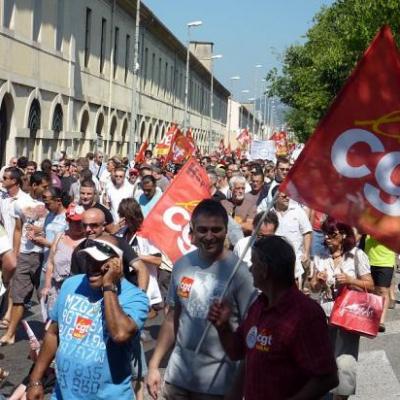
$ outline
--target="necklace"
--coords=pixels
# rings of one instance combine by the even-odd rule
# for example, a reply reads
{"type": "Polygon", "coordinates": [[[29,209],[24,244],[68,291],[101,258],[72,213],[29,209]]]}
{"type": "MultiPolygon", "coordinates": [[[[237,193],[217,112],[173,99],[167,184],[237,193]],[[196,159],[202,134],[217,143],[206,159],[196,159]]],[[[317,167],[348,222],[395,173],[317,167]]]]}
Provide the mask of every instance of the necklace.
{"type": "Polygon", "coordinates": [[[334,260],[339,258],[343,256],[343,254],[341,253],[337,255],[336,256],[332,255],[332,259],[334,260]]]}

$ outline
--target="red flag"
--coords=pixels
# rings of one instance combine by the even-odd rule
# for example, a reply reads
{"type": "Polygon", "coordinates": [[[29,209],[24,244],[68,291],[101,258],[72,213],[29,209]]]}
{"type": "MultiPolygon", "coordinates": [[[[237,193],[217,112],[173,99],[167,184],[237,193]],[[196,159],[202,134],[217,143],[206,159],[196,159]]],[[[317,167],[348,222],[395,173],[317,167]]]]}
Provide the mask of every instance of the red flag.
{"type": "Polygon", "coordinates": [[[399,173],[400,157],[399,147],[400,127],[400,57],[390,28],[386,26],[380,30],[340,93],[310,139],[281,188],[291,197],[319,211],[325,212],[338,220],[357,227],[395,250],[400,252],[400,177],[399,173]]]}
{"type": "Polygon", "coordinates": [[[148,143],[146,139],[141,145],[139,150],[137,154],[136,153],[135,162],[139,164],[144,162],[145,158],[145,152],[148,146],[148,143]]]}
{"type": "Polygon", "coordinates": [[[229,142],[228,145],[224,152],[224,154],[228,156],[228,155],[230,156],[232,152],[231,149],[231,145],[229,142]]]}
{"type": "Polygon", "coordinates": [[[225,152],[225,150],[224,139],[221,139],[220,142],[218,149],[218,151],[222,156],[225,152]]]}
{"type": "Polygon", "coordinates": [[[287,137],[287,133],[283,131],[279,132],[275,132],[272,137],[272,138],[275,142],[276,146],[276,155],[279,156],[286,156],[288,152],[287,137]]]}
{"type": "Polygon", "coordinates": [[[154,150],[155,154],[156,157],[167,156],[170,150],[171,144],[174,136],[178,129],[176,124],[172,124],[170,128],[166,133],[162,139],[161,142],[156,145],[154,150]]]}
{"type": "Polygon", "coordinates": [[[175,134],[167,157],[165,163],[171,161],[178,164],[182,163],[190,157],[194,153],[194,149],[191,143],[187,137],[179,130],[175,134]]]}
{"type": "Polygon", "coordinates": [[[186,136],[190,145],[192,148],[192,153],[190,154],[194,154],[197,150],[197,147],[195,143],[194,137],[193,137],[191,128],[190,127],[187,131],[186,136]]]}
{"type": "Polygon", "coordinates": [[[149,239],[169,257],[174,262],[183,255],[193,250],[189,233],[189,223],[192,211],[199,202],[204,199],[210,197],[208,177],[205,171],[193,157],[184,166],[146,218],[141,230],[140,235],[149,239]]]}
{"type": "Polygon", "coordinates": [[[240,144],[242,146],[246,145],[250,143],[250,134],[247,128],[244,128],[239,134],[236,139],[240,144]]]}

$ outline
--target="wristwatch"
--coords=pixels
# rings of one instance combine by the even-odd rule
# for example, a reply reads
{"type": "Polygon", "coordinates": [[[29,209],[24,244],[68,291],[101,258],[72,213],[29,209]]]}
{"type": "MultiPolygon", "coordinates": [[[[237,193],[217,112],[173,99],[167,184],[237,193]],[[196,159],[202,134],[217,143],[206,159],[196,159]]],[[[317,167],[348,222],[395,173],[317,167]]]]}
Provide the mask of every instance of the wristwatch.
{"type": "Polygon", "coordinates": [[[114,293],[118,293],[118,289],[117,285],[113,284],[109,285],[103,286],[103,292],[110,291],[114,293]]]}

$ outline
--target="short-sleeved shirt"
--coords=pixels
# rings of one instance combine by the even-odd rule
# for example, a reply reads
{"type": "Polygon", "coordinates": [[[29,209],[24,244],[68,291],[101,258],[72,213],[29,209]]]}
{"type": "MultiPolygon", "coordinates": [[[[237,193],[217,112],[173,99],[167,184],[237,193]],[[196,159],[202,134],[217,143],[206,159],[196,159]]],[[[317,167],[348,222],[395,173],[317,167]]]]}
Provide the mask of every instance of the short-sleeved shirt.
{"type": "MultiPolygon", "coordinates": [[[[231,385],[239,364],[228,360],[219,340],[217,331],[214,327],[210,328],[199,353],[195,355],[195,350],[202,334],[207,325],[207,316],[209,308],[212,302],[220,297],[227,281],[238,260],[236,256],[230,252],[221,260],[209,262],[199,257],[197,249],[179,259],[173,267],[167,300],[168,304],[173,307],[180,305],[179,326],[175,346],[170,358],[166,372],[165,380],[172,384],[194,392],[216,395],[223,395],[231,385]]],[[[243,318],[255,293],[252,278],[246,265],[242,263],[232,281],[226,294],[226,299],[232,306],[233,313],[230,322],[235,328],[243,318]]]]}
{"type": "Polygon", "coordinates": [[[0,225],[0,255],[2,255],[6,253],[11,250],[12,250],[12,245],[7,233],[2,225],[0,225]]]}
{"type": "Polygon", "coordinates": [[[15,227],[14,204],[17,200],[22,199],[22,201],[31,199],[30,195],[21,189],[19,189],[16,195],[12,197],[8,195],[8,193],[1,191],[0,194],[1,198],[0,203],[0,217],[3,225],[6,231],[11,243],[13,243],[13,238],[15,227]]]}
{"type": "Polygon", "coordinates": [[[369,259],[370,265],[374,266],[385,267],[393,267],[395,264],[395,252],[379,242],[375,239],[368,235],[365,242],[365,252],[369,259]]]}
{"type": "Polygon", "coordinates": [[[32,241],[28,239],[27,234],[27,225],[43,226],[47,211],[43,202],[37,200],[32,198],[31,196],[27,197],[23,196],[14,202],[13,216],[20,219],[22,223],[22,230],[20,248],[20,253],[28,253],[32,252],[37,253],[42,253],[43,249],[41,246],[37,245],[32,241]]]}
{"type": "Polygon", "coordinates": [[[343,256],[342,262],[335,266],[331,255],[314,255],[314,264],[317,271],[327,273],[327,285],[332,286],[335,282],[335,275],[337,274],[344,273],[354,278],[359,278],[364,275],[371,273],[369,261],[367,255],[360,249],[354,247],[353,249],[345,253],[343,256]]]}
{"type": "MultiPolygon", "coordinates": [[[[65,213],[57,214],[51,212],[46,215],[44,224],[44,228],[46,240],[47,240],[51,243],[54,241],[58,233],[62,233],[67,229],[68,225],[66,220],[65,213]]],[[[43,261],[43,271],[46,271],[48,256],[51,248],[44,248],[43,261]]]]}
{"type": "MultiPolygon", "coordinates": [[[[127,235],[127,227],[123,227],[116,235],[118,237],[124,238],[129,244],[133,249],[135,253],[139,256],[143,255],[144,256],[152,255],[161,257],[161,253],[159,249],[154,246],[151,241],[146,238],[137,235],[133,236],[128,242],[126,235],[127,235]]],[[[158,266],[153,264],[147,263],[145,261],[145,264],[149,273],[149,281],[148,286],[146,292],[150,301],[150,305],[161,303],[162,299],[161,293],[158,284],[158,266]]]]}
{"type": "MultiPolygon", "coordinates": [[[[52,399],[66,399],[70,400],[81,399],[87,400],[96,399],[109,399],[130,400],[134,397],[131,384],[131,360],[133,349],[133,338],[126,343],[118,344],[112,341],[107,330],[103,297],[101,290],[95,290],[91,288],[86,275],[77,275],[66,280],[63,284],[55,305],[50,312],[50,316],[53,321],[57,322],[59,331],[59,344],[56,355],[56,371],[57,381],[52,399]]],[[[119,286],[118,300],[123,312],[133,320],[139,330],[143,327],[148,311],[148,303],[147,296],[137,287],[122,279],[119,286]]]]}
{"type": "Polygon", "coordinates": [[[247,316],[236,332],[236,344],[235,349],[240,357],[246,356],[245,373],[245,398],[253,400],[271,399],[276,400],[285,400],[297,394],[311,378],[327,374],[334,373],[337,369],[332,347],[329,338],[328,329],[325,316],[319,305],[299,291],[296,287],[291,287],[274,306],[268,308],[268,299],[261,293],[250,308],[247,316]]]}
{"type": "Polygon", "coordinates": [[[161,190],[156,190],[156,191],[151,199],[149,199],[143,192],[140,196],[136,197],[136,199],[140,206],[144,217],[145,217],[149,214],[151,210],[162,196],[162,194],[161,190]]]}
{"type": "Polygon", "coordinates": [[[296,277],[299,277],[304,271],[301,264],[301,258],[304,251],[304,247],[303,243],[304,239],[303,235],[312,232],[312,227],[308,217],[303,208],[296,203],[290,200],[288,209],[284,213],[274,210],[278,216],[279,224],[276,231],[276,235],[285,237],[293,246],[296,256],[296,272],[295,270],[296,277]]]}
{"type": "Polygon", "coordinates": [[[236,205],[230,200],[222,200],[221,203],[226,210],[229,215],[239,224],[246,222],[248,220],[252,220],[256,214],[256,205],[254,201],[249,200],[249,198],[245,196],[244,199],[240,205],[236,205]]]}
{"type": "Polygon", "coordinates": [[[134,188],[129,182],[125,180],[124,184],[120,187],[116,187],[111,180],[106,184],[105,191],[107,200],[110,204],[110,211],[113,218],[114,223],[117,223],[119,221],[118,208],[121,201],[126,198],[133,198],[134,188]]]}

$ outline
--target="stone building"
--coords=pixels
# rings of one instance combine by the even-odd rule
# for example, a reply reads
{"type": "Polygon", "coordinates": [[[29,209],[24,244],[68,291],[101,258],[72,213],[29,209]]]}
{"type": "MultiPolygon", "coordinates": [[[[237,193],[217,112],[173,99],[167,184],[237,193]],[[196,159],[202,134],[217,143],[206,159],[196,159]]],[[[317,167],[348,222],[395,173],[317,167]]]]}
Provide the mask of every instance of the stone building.
{"type": "MultiPolygon", "coordinates": [[[[1,0],[0,5],[0,164],[13,155],[26,155],[34,159],[52,158],[55,151],[66,149],[67,153],[76,156],[100,148],[108,155],[127,153],[130,127],[130,113],[132,101],[132,77],[135,28],[135,0],[1,0]]],[[[181,124],[183,120],[186,48],[142,2],[141,13],[139,59],[139,88],[136,133],[137,143],[147,139],[153,145],[158,142],[171,123],[176,122],[181,124]]],[[[189,102],[189,118],[193,133],[201,148],[206,147],[209,128],[210,90],[211,72],[192,54],[190,63],[189,102]]],[[[229,92],[214,78],[214,103],[212,129],[223,136],[226,130],[227,104],[229,92]]]]}

